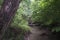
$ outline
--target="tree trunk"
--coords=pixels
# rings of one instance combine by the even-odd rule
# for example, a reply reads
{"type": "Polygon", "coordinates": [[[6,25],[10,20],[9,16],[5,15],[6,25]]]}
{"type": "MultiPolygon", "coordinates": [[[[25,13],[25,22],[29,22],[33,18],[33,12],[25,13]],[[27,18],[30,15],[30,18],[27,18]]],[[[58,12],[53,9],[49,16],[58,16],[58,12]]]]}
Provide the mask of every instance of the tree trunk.
{"type": "Polygon", "coordinates": [[[0,40],[2,40],[2,38],[5,32],[8,27],[9,23],[10,25],[11,20],[13,17],[18,7],[20,2],[22,1],[20,0],[4,0],[3,5],[2,3],[2,7],[0,13],[0,40]]]}

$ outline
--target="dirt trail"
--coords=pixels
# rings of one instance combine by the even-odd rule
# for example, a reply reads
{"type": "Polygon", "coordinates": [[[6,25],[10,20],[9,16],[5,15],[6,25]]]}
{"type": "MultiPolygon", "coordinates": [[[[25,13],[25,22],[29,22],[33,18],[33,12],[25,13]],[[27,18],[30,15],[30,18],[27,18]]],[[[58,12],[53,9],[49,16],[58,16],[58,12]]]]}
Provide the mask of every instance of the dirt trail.
{"type": "Polygon", "coordinates": [[[35,27],[31,27],[30,32],[31,30],[31,34],[28,36],[27,40],[48,40],[48,37],[46,36],[41,36],[42,33],[46,33],[46,31],[44,30],[40,30],[39,28],[35,27]]]}

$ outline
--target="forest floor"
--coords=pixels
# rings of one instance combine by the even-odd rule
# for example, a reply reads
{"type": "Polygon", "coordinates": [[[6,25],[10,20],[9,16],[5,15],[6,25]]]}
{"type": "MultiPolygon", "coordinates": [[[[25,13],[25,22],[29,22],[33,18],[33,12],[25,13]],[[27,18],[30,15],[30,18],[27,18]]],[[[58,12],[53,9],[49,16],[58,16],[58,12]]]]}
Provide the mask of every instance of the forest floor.
{"type": "Polygon", "coordinates": [[[41,36],[41,34],[46,33],[48,32],[44,30],[41,30],[37,27],[30,27],[31,29],[30,30],[31,34],[25,39],[28,40],[48,40],[48,37],[45,35],[41,36]]]}

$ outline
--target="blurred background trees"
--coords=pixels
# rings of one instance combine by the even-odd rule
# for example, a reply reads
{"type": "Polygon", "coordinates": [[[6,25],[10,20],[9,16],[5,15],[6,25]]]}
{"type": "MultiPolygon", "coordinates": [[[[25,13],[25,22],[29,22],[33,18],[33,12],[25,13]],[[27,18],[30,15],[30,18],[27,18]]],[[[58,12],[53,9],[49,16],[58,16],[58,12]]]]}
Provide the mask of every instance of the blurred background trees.
{"type": "Polygon", "coordinates": [[[32,20],[33,20],[33,22],[40,22],[40,24],[42,24],[48,26],[49,28],[51,28],[52,31],[54,30],[55,31],[57,32],[60,31],[59,26],[60,26],[60,12],[59,11],[60,11],[60,9],[59,9],[60,6],[59,5],[59,0],[35,0],[34,3],[32,3],[32,7],[31,8],[32,8],[33,12],[32,12],[33,14],[32,14],[32,20]],[[48,25],[49,25],[49,26],[48,25]]]}
{"type": "MultiPolygon", "coordinates": [[[[42,28],[44,27],[50,29],[53,32],[56,31],[56,32],[59,32],[60,31],[60,0],[22,0],[21,3],[19,4],[19,7],[18,10],[16,12],[15,16],[14,17],[13,20],[11,21],[10,27],[11,27],[11,29],[8,29],[10,32],[7,31],[8,34],[10,33],[12,35],[12,34],[15,34],[13,32],[11,32],[12,27],[14,29],[16,30],[17,27],[17,32],[19,28],[20,30],[22,30],[22,34],[19,34],[19,38],[22,37],[20,35],[23,35],[26,32],[30,30],[30,27],[28,26],[28,24],[29,23],[28,20],[31,20],[31,23],[36,23],[36,24],[39,24],[41,28],[42,27],[42,28]],[[30,19],[31,18],[31,19],[30,19]],[[11,32],[11,33],[10,32],[11,32]]],[[[3,0],[0,0],[0,9],[3,2],[3,0]]],[[[9,38],[11,38],[10,40],[13,40],[13,38],[10,37],[10,35],[9,35],[9,38]]],[[[21,40],[23,40],[23,38],[21,40]]],[[[19,31],[20,32],[20,31],[19,31]]],[[[6,36],[6,35],[5,35],[6,36]]],[[[5,38],[5,37],[4,37],[5,38]]],[[[17,40],[17,39],[16,40],[17,40]]]]}

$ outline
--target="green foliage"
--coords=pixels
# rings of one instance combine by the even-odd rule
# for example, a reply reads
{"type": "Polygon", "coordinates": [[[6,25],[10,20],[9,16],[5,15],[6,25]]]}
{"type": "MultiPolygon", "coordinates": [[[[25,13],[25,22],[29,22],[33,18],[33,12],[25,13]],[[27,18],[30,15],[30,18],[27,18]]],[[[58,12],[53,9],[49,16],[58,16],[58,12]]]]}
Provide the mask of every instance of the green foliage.
{"type": "Polygon", "coordinates": [[[25,31],[27,31],[31,28],[29,28],[27,20],[28,16],[27,10],[29,9],[27,9],[28,7],[25,1],[22,1],[20,4],[19,9],[17,11],[12,23],[11,24],[12,27],[17,27],[23,29],[25,31]]]}
{"type": "Polygon", "coordinates": [[[0,5],[2,5],[3,1],[4,0],[0,0],[0,5]]]}
{"type": "MultiPolygon", "coordinates": [[[[33,3],[32,4],[32,9],[33,13],[32,18],[33,22],[39,22],[45,25],[49,25],[56,22],[60,23],[60,0],[38,0],[33,3]]],[[[58,28],[59,27],[55,28],[52,29],[57,30],[58,29],[59,32],[60,30],[58,28]]]]}
{"type": "MultiPolygon", "coordinates": [[[[28,1],[22,1],[20,4],[18,9],[13,19],[13,21],[11,22],[11,28],[16,28],[14,31],[17,30],[16,32],[17,33],[17,36],[16,36],[15,32],[12,32],[12,30],[9,30],[10,32],[7,32],[8,36],[5,35],[6,37],[3,37],[6,38],[4,40],[7,39],[7,40],[14,40],[15,39],[15,40],[24,40],[24,33],[26,33],[27,32],[30,31],[30,27],[28,26],[28,21],[27,20],[28,20],[28,17],[31,17],[29,15],[31,15],[29,14],[31,10],[29,9],[30,7],[28,6],[28,1]],[[20,34],[18,34],[20,32],[20,34]],[[18,29],[20,29],[18,30],[18,29]],[[19,30],[21,30],[19,31],[19,30]],[[18,32],[17,32],[18,31],[18,32]],[[15,36],[16,36],[16,37],[15,36]],[[7,38],[8,38],[8,39],[7,38]]],[[[30,3],[29,3],[30,4],[30,3]]]]}
{"type": "Polygon", "coordinates": [[[56,26],[58,27],[54,27],[52,30],[53,33],[55,31],[58,32],[60,31],[60,26],[56,26]]]}
{"type": "Polygon", "coordinates": [[[15,27],[17,28],[11,27],[9,28],[8,28],[4,35],[2,40],[24,40],[24,34],[25,32],[19,28],[15,27]]]}
{"type": "Polygon", "coordinates": [[[3,0],[0,0],[0,9],[1,7],[1,6],[3,2],[3,0]]]}
{"type": "MultiPolygon", "coordinates": [[[[31,16],[30,12],[31,14],[30,5],[29,7],[30,1],[31,0],[23,0],[20,4],[18,9],[11,23],[10,27],[6,32],[3,38],[3,40],[24,40],[24,34],[29,31],[30,31],[30,27],[28,25],[28,21],[27,21],[30,16],[31,16]],[[10,30],[10,28],[11,28],[11,29],[10,30]]],[[[2,0],[0,0],[0,4],[2,4],[2,0]]]]}

